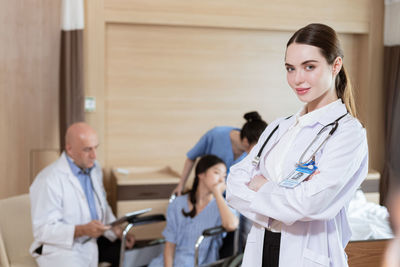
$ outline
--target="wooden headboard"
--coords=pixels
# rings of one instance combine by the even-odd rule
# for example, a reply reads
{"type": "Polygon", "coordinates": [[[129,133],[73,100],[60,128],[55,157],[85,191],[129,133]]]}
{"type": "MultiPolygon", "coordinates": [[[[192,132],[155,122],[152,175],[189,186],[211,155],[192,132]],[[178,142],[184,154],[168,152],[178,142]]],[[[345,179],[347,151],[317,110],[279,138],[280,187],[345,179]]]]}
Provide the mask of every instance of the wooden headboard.
{"type": "Polygon", "coordinates": [[[349,242],[345,250],[348,256],[349,267],[378,267],[382,265],[383,257],[385,250],[387,246],[390,241],[390,238],[385,240],[373,240],[353,241],[349,242]]]}

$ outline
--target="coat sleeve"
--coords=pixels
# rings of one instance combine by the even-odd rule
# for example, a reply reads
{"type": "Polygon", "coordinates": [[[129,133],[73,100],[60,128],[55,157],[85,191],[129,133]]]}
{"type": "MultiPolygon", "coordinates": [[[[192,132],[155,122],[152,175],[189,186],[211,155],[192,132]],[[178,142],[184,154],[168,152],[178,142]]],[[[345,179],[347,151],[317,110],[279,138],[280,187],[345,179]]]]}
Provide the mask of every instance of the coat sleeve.
{"type": "Polygon", "coordinates": [[[367,175],[368,169],[368,149],[365,129],[354,119],[341,123],[337,131],[326,144],[319,162],[319,174],[314,176],[311,180],[302,183],[298,186],[292,189],[284,188],[273,182],[269,182],[263,185],[251,200],[250,211],[261,216],[267,216],[280,221],[287,225],[290,225],[297,221],[323,220],[327,220],[335,217],[339,212],[351,199],[355,192],[367,175]]]}
{"type": "Polygon", "coordinates": [[[30,189],[31,210],[33,233],[35,239],[39,242],[67,248],[72,248],[74,237],[75,225],[67,224],[63,220],[62,185],[58,183],[57,177],[53,177],[57,174],[51,171],[46,171],[39,174],[39,175],[35,180],[30,189]]]}
{"type": "Polygon", "coordinates": [[[244,159],[231,167],[227,180],[226,198],[229,205],[251,220],[265,227],[267,226],[268,216],[256,213],[250,207],[252,200],[256,197],[256,193],[248,188],[246,184],[251,180],[251,178],[259,172],[257,168],[253,166],[252,162],[258,153],[265,141],[274,129],[282,120],[281,118],[270,123],[263,133],[260,137],[258,142],[244,159]]]}

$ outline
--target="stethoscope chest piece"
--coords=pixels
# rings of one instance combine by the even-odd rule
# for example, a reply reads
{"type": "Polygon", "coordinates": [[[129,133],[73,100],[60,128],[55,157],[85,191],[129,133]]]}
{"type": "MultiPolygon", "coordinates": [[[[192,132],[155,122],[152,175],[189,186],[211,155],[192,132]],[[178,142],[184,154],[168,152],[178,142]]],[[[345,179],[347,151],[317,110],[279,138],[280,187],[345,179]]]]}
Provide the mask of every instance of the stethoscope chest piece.
{"type": "Polygon", "coordinates": [[[257,156],[252,160],[252,165],[255,166],[257,166],[259,164],[260,158],[261,157],[257,156]]]}

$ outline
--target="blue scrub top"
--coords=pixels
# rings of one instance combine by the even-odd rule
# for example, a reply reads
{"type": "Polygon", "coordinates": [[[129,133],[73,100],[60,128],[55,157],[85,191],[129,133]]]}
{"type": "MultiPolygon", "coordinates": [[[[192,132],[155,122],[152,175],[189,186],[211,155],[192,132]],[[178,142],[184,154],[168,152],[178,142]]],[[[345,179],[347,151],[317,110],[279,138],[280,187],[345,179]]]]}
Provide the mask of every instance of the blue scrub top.
{"type": "Polygon", "coordinates": [[[225,163],[229,173],[229,168],[243,159],[247,154],[245,152],[235,160],[234,157],[232,145],[230,137],[230,131],[235,130],[240,131],[240,129],[234,127],[226,126],[218,126],[213,128],[203,135],[194,147],[187,153],[187,157],[193,161],[197,158],[205,155],[210,154],[217,156],[222,159],[225,163]]]}

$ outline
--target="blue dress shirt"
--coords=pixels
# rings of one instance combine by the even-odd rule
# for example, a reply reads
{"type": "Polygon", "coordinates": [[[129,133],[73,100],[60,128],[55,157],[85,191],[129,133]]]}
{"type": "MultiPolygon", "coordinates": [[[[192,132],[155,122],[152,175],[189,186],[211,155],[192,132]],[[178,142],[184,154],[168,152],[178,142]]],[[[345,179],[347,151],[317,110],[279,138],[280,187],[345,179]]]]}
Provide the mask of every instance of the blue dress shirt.
{"type": "Polygon", "coordinates": [[[94,166],[92,168],[88,168],[84,170],[77,166],[69,156],[66,156],[68,162],[72,172],[78,179],[82,187],[87,199],[89,208],[90,209],[91,219],[94,220],[98,220],[98,216],[96,208],[96,206],[94,198],[94,191],[90,173],[94,166]]]}

